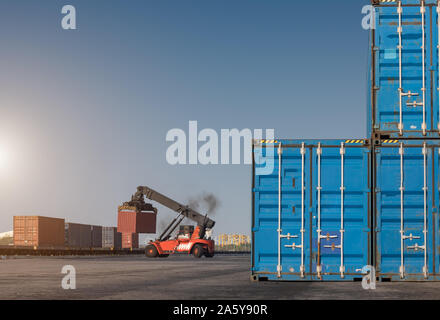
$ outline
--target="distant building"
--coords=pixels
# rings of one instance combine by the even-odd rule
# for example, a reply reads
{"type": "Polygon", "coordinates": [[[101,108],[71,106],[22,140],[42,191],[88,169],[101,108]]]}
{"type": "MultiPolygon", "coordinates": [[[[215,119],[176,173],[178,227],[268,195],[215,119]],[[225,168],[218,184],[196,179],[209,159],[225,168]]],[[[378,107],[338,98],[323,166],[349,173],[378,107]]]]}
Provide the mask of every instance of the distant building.
{"type": "Polygon", "coordinates": [[[13,231],[9,231],[9,232],[0,233],[0,246],[13,245],[13,231]]]}
{"type": "Polygon", "coordinates": [[[7,231],[9,232],[0,233],[0,239],[6,238],[10,238],[13,237],[13,231],[7,231]]]}
{"type": "Polygon", "coordinates": [[[237,246],[250,244],[250,238],[248,235],[236,234],[220,234],[218,237],[217,241],[217,245],[222,247],[223,246],[228,246],[233,245],[237,246]]]}

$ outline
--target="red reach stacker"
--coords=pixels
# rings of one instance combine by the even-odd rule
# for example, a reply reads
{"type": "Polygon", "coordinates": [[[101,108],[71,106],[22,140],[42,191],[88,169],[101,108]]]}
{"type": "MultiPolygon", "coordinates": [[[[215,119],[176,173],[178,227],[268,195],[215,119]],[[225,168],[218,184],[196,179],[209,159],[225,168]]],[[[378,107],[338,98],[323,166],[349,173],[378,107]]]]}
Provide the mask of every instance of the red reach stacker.
{"type": "Polygon", "coordinates": [[[179,203],[171,199],[148,187],[143,186],[139,186],[136,193],[132,197],[132,201],[124,203],[125,206],[132,206],[141,208],[145,205],[144,196],[149,199],[169,208],[179,214],[175,217],[171,222],[164,230],[158,239],[149,243],[146,248],[146,256],[151,258],[162,257],[167,257],[171,254],[178,253],[184,253],[191,254],[198,259],[204,256],[210,258],[214,256],[214,242],[211,238],[212,229],[215,225],[215,221],[209,219],[207,215],[203,215],[190,208],[179,203]],[[184,226],[180,225],[185,218],[189,219],[196,222],[198,226],[184,226]],[[171,234],[180,226],[179,231],[176,238],[171,239],[171,234]]]}

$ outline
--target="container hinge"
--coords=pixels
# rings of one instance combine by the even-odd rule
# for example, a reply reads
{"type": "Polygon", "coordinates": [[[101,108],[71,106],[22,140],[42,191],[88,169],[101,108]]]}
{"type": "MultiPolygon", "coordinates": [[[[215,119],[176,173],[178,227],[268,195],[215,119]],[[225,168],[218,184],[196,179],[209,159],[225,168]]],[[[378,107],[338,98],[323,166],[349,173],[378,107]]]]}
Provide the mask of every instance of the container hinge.
{"type": "Polygon", "coordinates": [[[300,268],[301,278],[304,278],[305,276],[305,265],[301,265],[300,268]]]}
{"type": "Polygon", "coordinates": [[[279,265],[277,267],[278,278],[281,278],[282,267],[283,266],[279,265]]]}
{"type": "Polygon", "coordinates": [[[405,268],[404,266],[400,266],[399,270],[401,279],[404,279],[405,277],[405,268]]]}
{"type": "Polygon", "coordinates": [[[345,276],[345,266],[340,266],[340,271],[342,280],[345,276]]]}
{"type": "Polygon", "coordinates": [[[322,268],[322,266],[321,265],[317,265],[316,269],[318,278],[321,278],[322,268]]]}

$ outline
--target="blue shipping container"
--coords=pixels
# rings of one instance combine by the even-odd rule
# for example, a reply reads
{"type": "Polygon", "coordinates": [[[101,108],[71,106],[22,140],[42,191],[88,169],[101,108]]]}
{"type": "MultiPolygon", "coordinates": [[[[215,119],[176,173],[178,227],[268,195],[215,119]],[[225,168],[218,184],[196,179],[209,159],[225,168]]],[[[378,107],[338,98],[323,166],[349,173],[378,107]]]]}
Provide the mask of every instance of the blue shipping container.
{"type": "Polygon", "coordinates": [[[438,210],[440,181],[439,180],[439,164],[440,141],[436,140],[428,141],[397,141],[389,140],[375,147],[375,193],[373,206],[375,210],[375,257],[376,273],[379,277],[392,280],[439,280],[439,221],[438,210]]]}
{"type": "Polygon", "coordinates": [[[438,48],[440,29],[437,1],[405,0],[401,1],[372,1],[379,4],[375,5],[375,24],[371,31],[370,39],[369,94],[368,105],[367,136],[377,138],[398,138],[427,137],[438,138],[440,130],[439,107],[439,52],[438,48]]]}
{"type": "Polygon", "coordinates": [[[291,140],[263,141],[254,142],[253,191],[252,255],[252,279],[257,280],[265,279],[272,280],[351,280],[362,277],[361,269],[370,263],[371,252],[370,211],[370,172],[371,148],[368,140],[291,140]]]}

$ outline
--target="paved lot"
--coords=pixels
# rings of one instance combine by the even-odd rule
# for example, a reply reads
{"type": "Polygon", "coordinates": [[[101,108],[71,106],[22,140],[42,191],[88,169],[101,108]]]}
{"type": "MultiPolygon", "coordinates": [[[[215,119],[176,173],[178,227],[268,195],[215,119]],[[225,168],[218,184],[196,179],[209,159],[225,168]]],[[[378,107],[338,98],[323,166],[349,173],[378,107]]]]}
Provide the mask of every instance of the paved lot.
{"type": "Polygon", "coordinates": [[[0,260],[0,299],[252,299],[440,299],[440,283],[378,283],[377,291],[364,291],[359,283],[278,283],[268,282],[252,283],[249,279],[249,256],[217,256],[212,259],[196,259],[185,256],[175,256],[165,259],[147,259],[142,256],[123,256],[119,257],[19,257],[0,260]],[[64,265],[74,265],[77,273],[77,290],[63,290],[60,285],[64,275],[60,271],[64,265]]]}

